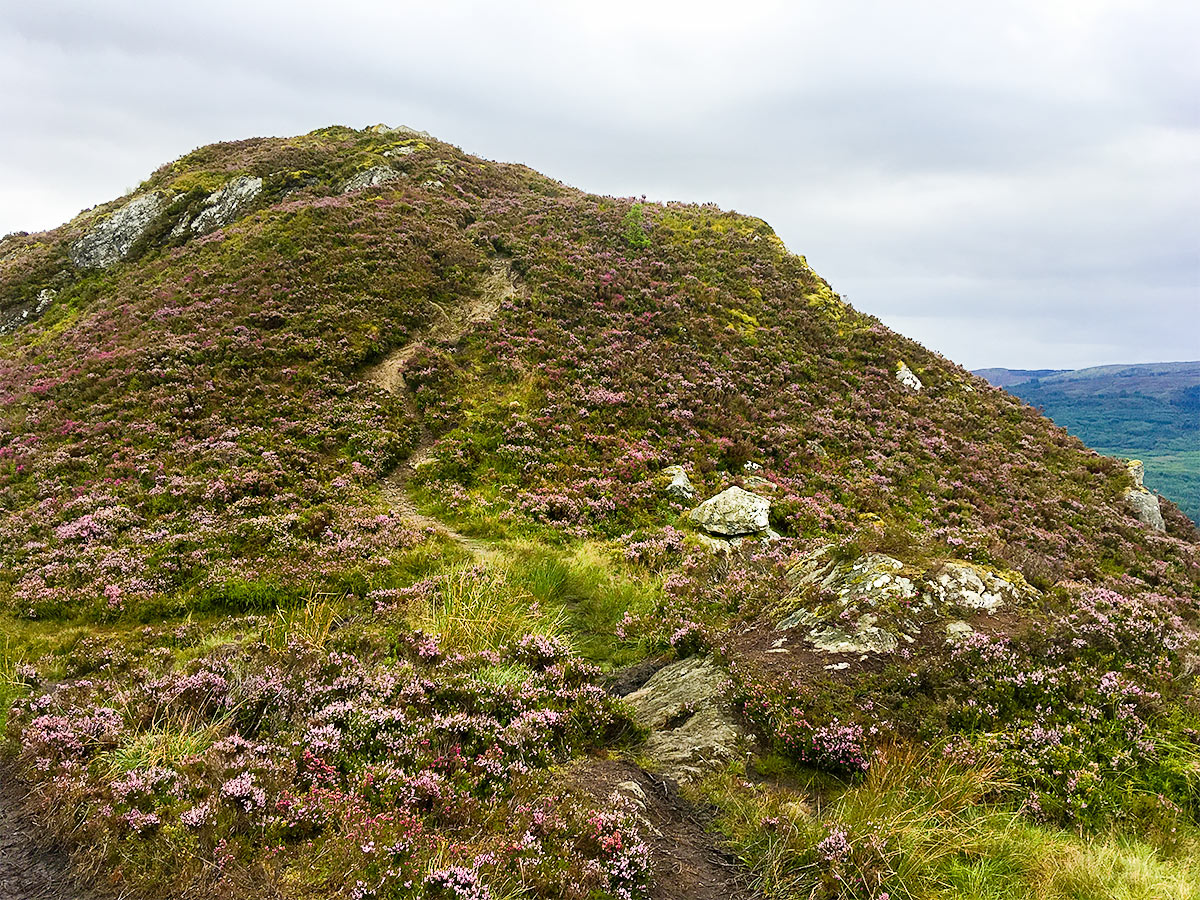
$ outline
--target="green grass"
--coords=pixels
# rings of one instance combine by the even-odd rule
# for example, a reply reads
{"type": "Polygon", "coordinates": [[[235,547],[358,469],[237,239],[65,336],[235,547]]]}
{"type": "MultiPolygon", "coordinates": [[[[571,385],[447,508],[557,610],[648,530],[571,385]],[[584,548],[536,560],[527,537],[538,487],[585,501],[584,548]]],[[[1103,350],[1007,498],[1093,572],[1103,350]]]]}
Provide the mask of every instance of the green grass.
{"type": "Polygon", "coordinates": [[[1115,833],[1089,837],[1033,824],[1014,808],[990,804],[987,799],[1000,787],[995,768],[954,765],[937,752],[896,749],[883,756],[861,783],[843,787],[838,796],[821,798],[802,789],[801,772],[787,784],[779,771],[775,780],[750,782],[740,764],[707,780],[700,789],[701,797],[718,807],[718,823],[733,851],[755,872],[755,887],[771,898],[878,898],[886,894],[893,900],[1189,900],[1200,896],[1200,832],[1176,833],[1170,846],[1157,846],[1144,837],[1115,833]],[[821,853],[818,845],[835,831],[844,831],[852,849],[835,860],[821,853]]]}

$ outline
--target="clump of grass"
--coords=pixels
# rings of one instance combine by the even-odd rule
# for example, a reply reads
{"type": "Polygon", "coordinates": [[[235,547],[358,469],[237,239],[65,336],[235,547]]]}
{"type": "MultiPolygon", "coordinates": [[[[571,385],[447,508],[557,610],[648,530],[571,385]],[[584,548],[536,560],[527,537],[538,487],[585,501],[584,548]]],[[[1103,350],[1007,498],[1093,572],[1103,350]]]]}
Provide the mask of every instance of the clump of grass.
{"type": "Polygon", "coordinates": [[[345,597],[324,593],[312,593],[305,602],[296,606],[278,608],[273,620],[263,631],[263,642],[277,649],[283,649],[291,642],[296,641],[314,648],[324,648],[333,630],[345,616],[345,597]]]}
{"type": "Polygon", "coordinates": [[[427,602],[413,612],[411,624],[418,629],[439,635],[443,647],[466,653],[475,653],[510,645],[525,635],[536,634],[559,636],[566,631],[566,619],[561,610],[543,606],[523,582],[506,565],[494,566],[462,565],[451,568],[436,580],[437,587],[427,602]]]}
{"type": "Polygon", "coordinates": [[[965,766],[945,759],[939,751],[892,748],[880,754],[866,777],[814,812],[815,799],[782,784],[750,783],[738,767],[709,779],[701,791],[720,808],[719,824],[733,848],[754,870],[758,888],[771,897],[841,898],[912,898],[916,900],[1014,900],[1034,897],[1040,900],[1180,900],[1200,896],[1200,863],[1193,834],[1179,836],[1180,851],[1169,857],[1142,838],[1114,833],[1086,840],[1073,833],[1032,823],[1011,806],[988,803],[988,798],[1006,789],[995,766],[965,766]]]}

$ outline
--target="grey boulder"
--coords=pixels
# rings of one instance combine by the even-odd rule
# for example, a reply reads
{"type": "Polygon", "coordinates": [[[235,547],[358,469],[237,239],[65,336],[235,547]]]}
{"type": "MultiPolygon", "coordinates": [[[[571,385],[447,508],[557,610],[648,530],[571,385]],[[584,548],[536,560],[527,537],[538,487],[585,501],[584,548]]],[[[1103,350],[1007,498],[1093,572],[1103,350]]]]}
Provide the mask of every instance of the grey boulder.
{"type": "Polygon", "coordinates": [[[770,500],[734,486],[705,501],[689,513],[689,519],[708,533],[725,537],[734,537],[766,532],[769,528],[770,500]]]}

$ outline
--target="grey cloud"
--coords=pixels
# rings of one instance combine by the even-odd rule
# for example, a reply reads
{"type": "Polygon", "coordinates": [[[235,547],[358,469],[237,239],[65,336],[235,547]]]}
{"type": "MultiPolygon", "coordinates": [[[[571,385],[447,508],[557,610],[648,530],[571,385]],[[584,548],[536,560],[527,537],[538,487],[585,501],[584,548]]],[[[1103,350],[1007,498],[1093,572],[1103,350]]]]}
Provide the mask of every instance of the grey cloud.
{"type": "Polygon", "coordinates": [[[764,218],[856,305],[967,365],[1058,366],[1200,356],[1197,225],[1200,215],[1200,127],[1194,102],[1200,70],[1187,38],[1200,30],[1200,13],[1180,2],[1127,5],[1097,0],[988,5],[746,2],[739,4],[614,2],[599,4],[444,2],[439,4],[212,2],[201,5],[0,0],[0,79],[22,89],[0,92],[0,231],[50,226],[132,187],[159,165],[210,141],[301,132],[335,122],[359,126],[379,121],[416,125],[486,157],[520,161],[588,191],[716,203],[764,218]]]}

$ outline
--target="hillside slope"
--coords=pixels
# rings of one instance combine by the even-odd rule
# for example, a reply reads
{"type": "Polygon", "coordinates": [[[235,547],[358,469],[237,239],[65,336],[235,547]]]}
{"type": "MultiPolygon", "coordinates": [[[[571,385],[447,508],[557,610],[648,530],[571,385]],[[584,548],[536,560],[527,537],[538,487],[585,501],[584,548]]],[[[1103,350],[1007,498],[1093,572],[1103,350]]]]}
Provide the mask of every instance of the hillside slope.
{"type": "Polygon", "coordinates": [[[1007,370],[983,370],[976,373],[1023,399],[1102,454],[1140,459],[1145,463],[1148,486],[1174,501],[1194,521],[1200,520],[1200,361],[1122,366],[1108,366],[1043,374],[1014,372],[1007,370]]]}
{"type": "Polygon", "coordinates": [[[944,896],[945,885],[1007,884],[1057,897],[1089,877],[1099,898],[1139,865],[1149,886],[1200,884],[1192,863],[1200,796],[1195,650],[1200,554],[1195,527],[1167,502],[1163,531],[1144,526],[1125,499],[1135,485],[1124,465],[1095,453],[1016,399],[851,308],[760,220],[714,208],[587,195],[521,166],[489,162],[410,129],[330,128],[304,136],[210,145],[158,170],[133,193],[52,231],[0,241],[0,598],[9,645],[0,660],[10,763],[30,788],[29,811],[74,852],[76,870],[95,884],[141,895],[427,897],[944,896]]]}

